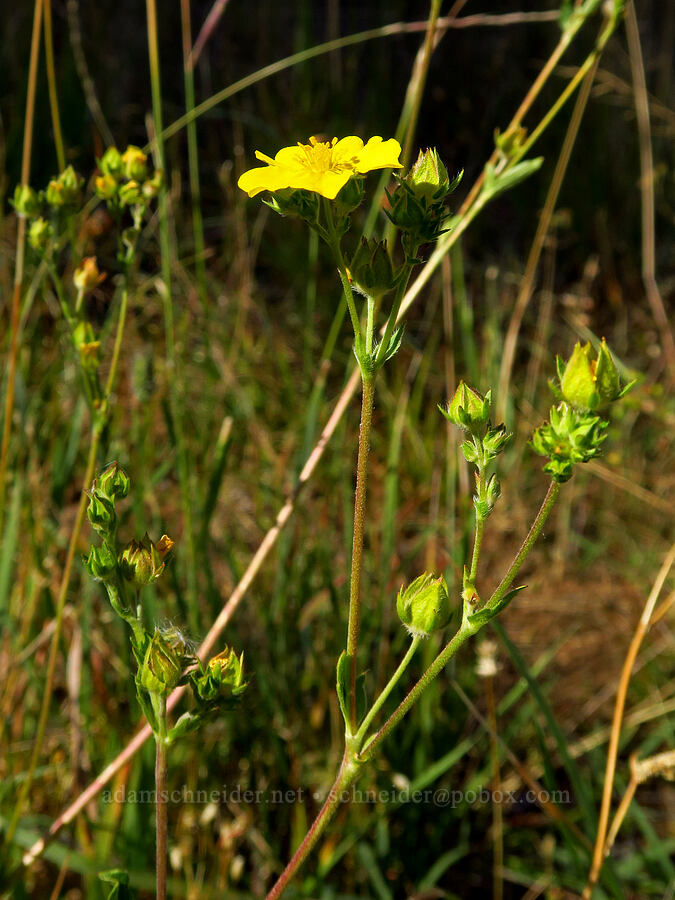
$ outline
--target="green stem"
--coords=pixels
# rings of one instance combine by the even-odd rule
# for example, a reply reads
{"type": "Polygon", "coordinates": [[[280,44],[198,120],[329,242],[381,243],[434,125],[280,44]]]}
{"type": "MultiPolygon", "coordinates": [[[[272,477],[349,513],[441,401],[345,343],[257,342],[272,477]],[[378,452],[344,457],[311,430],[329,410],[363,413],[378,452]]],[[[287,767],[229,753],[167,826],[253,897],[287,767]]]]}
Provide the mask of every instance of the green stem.
{"type": "Polygon", "coordinates": [[[318,815],[292,858],[268,894],[265,900],[277,900],[281,895],[316,844],[335,814],[344,799],[343,794],[350,786],[357,776],[360,766],[351,759],[346,752],[341,764],[337,777],[318,815]]]}
{"type": "Polygon", "coordinates": [[[376,700],[361,724],[358,732],[355,738],[355,745],[360,746],[371,723],[381,708],[395,686],[406,669],[420,644],[423,639],[422,635],[415,635],[404,657],[393,675],[376,700]]]}
{"type": "MultiPolygon", "coordinates": [[[[472,585],[475,585],[483,535],[485,521],[479,510],[478,506],[476,505],[475,513],[476,517],[476,521],[474,543],[469,579],[472,585]]],[[[478,465],[477,499],[482,500],[485,490],[485,466],[478,465]]]]}
{"type": "Polygon", "coordinates": [[[333,253],[341,281],[345,298],[347,302],[355,337],[355,343],[358,354],[362,352],[362,338],[360,320],[357,312],[352,289],[340,243],[340,239],[336,231],[333,210],[329,201],[321,196],[321,206],[325,215],[327,241],[333,253]]]}
{"type": "Polygon", "coordinates": [[[151,693],[151,700],[157,722],[158,730],[155,734],[156,751],[155,768],[156,841],[156,900],[166,900],[167,894],[167,845],[168,841],[167,792],[168,750],[167,725],[167,705],[165,696],[151,693]]]}
{"type": "Polygon", "coordinates": [[[375,299],[374,297],[367,296],[367,315],[366,338],[366,356],[370,357],[372,353],[373,343],[375,299]]]}
{"type": "MultiPolygon", "coordinates": [[[[382,727],[366,745],[359,754],[359,759],[365,761],[371,759],[382,742],[400,721],[465,642],[480,629],[480,625],[472,625],[469,621],[465,603],[465,614],[460,628],[382,727]]],[[[552,481],[536,517],[519,551],[504,577],[488,602],[485,606],[494,606],[505,594],[519,569],[541,531],[559,494],[560,486],[557,482],[552,481]]]]}
{"type": "Polygon", "coordinates": [[[459,629],[451,640],[436,658],[424,674],[410,691],[378,732],[371,739],[359,753],[359,759],[363,761],[371,759],[382,742],[399,722],[464,643],[475,633],[478,627],[470,625],[466,618],[459,629]]]}
{"type": "Polygon", "coordinates": [[[486,606],[494,607],[501,600],[509,588],[522,564],[532,548],[543,527],[560,492],[560,484],[555,481],[551,481],[547,492],[537,515],[521,547],[508,570],[488,601],[486,606]]]}
{"type": "Polygon", "coordinates": [[[366,506],[367,468],[374,399],[374,378],[362,378],[362,404],[358,451],[354,517],[354,524],[350,584],[349,612],[347,640],[347,653],[350,658],[350,720],[352,733],[356,730],[356,696],[358,631],[359,626],[360,589],[366,506]]]}
{"type": "MultiPolygon", "coordinates": [[[[178,385],[182,383],[175,346],[174,319],[171,284],[171,245],[169,233],[167,190],[165,185],[159,193],[158,205],[162,280],[164,284],[163,301],[169,398],[169,404],[174,426],[178,475],[181,493],[181,503],[187,548],[187,607],[190,614],[190,626],[196,634],[199,630],[195,542],[192,514],[192,495],[189,467],[178,400],[178,385]]],[[[160,69],[158,45],[156,0],[146,0],[148,48],[151,84],[154,136],[157,166],[166,172],[164,151],[160,69]]]]}
{"type": "Polygon", "coordinates": [[[65,604],[73,563],[83,524],[88,500],[87,492],[90,488],[95,474],[97,455],[101,437],[107,418],[108,404],[115,379],[126,319],[128,290],[125,283],[118,319],[114,351],[101,408],[93,414],[89,451],[78,508],[71,536],[56,603],[53,632],[51,641],[41,708],[34,740],[32,753],[27,773],[18,794],[9,825],[5,834],[5,845],[9,844],[13,838],[23,806],[31,788],[36,768],[42,749],[54,685],[55,670],[62,629],[65,604]]]}
{"type": "Polygon", "coordinates": [[[59,171],[64,171],[66,163],[63,138],[62,134],[56,85],[57,83],[54,62],[53,37],[51,11],[51,0],[44,0],[43,6],[44,20],[45,59],[48,85],[48,90],[56,154],[59,171]]]}

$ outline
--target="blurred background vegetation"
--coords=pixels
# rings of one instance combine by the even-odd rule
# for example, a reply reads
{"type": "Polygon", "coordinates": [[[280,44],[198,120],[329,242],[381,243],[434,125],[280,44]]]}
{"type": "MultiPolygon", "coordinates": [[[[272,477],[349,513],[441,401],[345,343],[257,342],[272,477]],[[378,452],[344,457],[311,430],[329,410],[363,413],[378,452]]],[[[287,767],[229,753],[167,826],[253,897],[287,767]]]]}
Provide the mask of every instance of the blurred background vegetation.
{"type": "MultiPolygon", "coordinates": [[[[425,696],[359,783],[361,789],[395,790],[407,785],[465,791],[495,788],[495,764],[484,716],[496,720],[501,786],[518,797],[496,816],[493,804],[363,803],[345,807],[289,897],[492,897],[493,848],[503,840],[504,897],[575,897],[588,872],[588,851],[524,797],[526,788],[504,746],[549,789],[571,791],[564,811],[592,842],[617,677],[644,602],[673,535],[673,406],[660,336],[641,282],[640,158],[631,67],[623,29],[618,29],[602,58],[546,243],[532,301],[525,312],[506,409],[516,439],[503,465],[504,496],[485,534],[483,588],[496,585],[539,505],[546,483],[526,438],[548,410],[555,352],[567,354],[575,341],[604,335],[627,370],[642,373],[639,386],[618,410],[603,460],[576,475],[522,576],[529,586],[508,611],[493,649],[499,671],[492,680],[476,675],[477,645],[468,646],[425,696]]],[[[240,92],[196,120],[205,253],[195,260],[185,131],[167,140],[172,287],[177,345],[176,369],[166,365],[157,220],[146,227],[112,418],[100,462],[118,459],[134,484],[120,529],[123,538],[167,532],[177,541],[175,562],[150,599],[149,618],[179,622],[197,642],[209,628],[276,516],[343,386],[352,361],[349,324],[344,322],[329,360],[321,359],[340,294],[330,261],[298,222],[278,218],[235,188],[255,149],[269,153],[312,135],[393,135],[424,29],[363,42],[296,64],[240,92]],[[185,441],[189,486],[187,505],[180,497],[176,433],[185,441]],[[167,397],[171,381],[180,400],[177,422],[167,397]],[[192,519],[194,553],[185,539],[185,506],[192,519]]],[[[358,409],[352,404],[288,525],[225,632],[224,640],[245,652],[253,678],[242,709],[176,748],[170,773],[172,787],[229,792],[218,804],[172,804],[169,839],[175,897],[261,896],[298,843],[331,782],[342,748],[333,670],[345,637],[358,409]],[[234,790],[309,790],[306,802],[246,804],[234,790]]],[[[476,221],[410,311],[404,346],[380,382],[374,426],[362,636],[370,696],[385,682],[406,641],[393,607],[397,588],[426,568],[444,572],[456,589],[472,532],[469,479],[436,404],[445,401],[461,376],[483,391],[497,384],[505,333],[571,110],[567,106],[536,147],[546,162],[537,174],[493,203],[476,221]]],[[[7,817],[29,753],[42,692],[51,621],[84,468],[88,416],[58,303],[33,254],[27,253],[9,487],[0,555],[2,815],[7,817]]],[[[78,562],[70,586],[55,695],[42,760],[15,842],[25,848],[130,739],[139,720],[127,634],[78,562]]],[[[457,208],[559,37],[553,20],[449,29],[433,53],[414,146],[436,146],[450,171],[466,170],[451,207],[457,208]]],[[[147,144],[151,103],[144,4],[129,0],[52,3],[56,74],[67,161],[88,178],[108,142],[147,144]]],[[[196,102],[277,60],[332,39],[395,22],[425,22],[425,3],[230,1],[200,54],[195,70],[196,102]]],[[[152,896],[154,839],[149,805],[94,801],[14,888],[16,897],[104,897],[95,872],[121,864],[144,896],[152,896]]],[[[4,395],[17,220],[6,199],[19,181],[33,4],[20,2],[4,9],[0,50],[0,326],[4,395]]],[[[673,4],[645,0],[636,7],[646,71],[655,175],[656,272],[666,306],[673,297],[673,4]]],[[[658,779],[639,788],[597,897],[672,897],[675,792],[658,779]]],[[[674,746],[673,616],[655,625],[631,683],[616,785],[626,786],[629,754],[649,755],[674,746]]],[[[164,122],[168,125],[185,113],[180,4],[163,2],[159,25],[164,122]]],[[[57,170],[44,61],[40,62],[30,183],[41,188],[57,170]]],[[[590,49],[601,21],[596,15],[557,69],[535,108],[544,112],[590,49]]],[[[99,210],[85,224],[84,246],[110,274],[117,270],[111,222],[99,210]]],[[[149,744],[112,784],[132,791],[152,787],[153,753],[149,744]]],[[[552,10],[550,2],[464,4],[461,16],[552,10]]],[[[110,275],[91,300],[90,314],[106,335],[116,279],[110,275]]],[[[193,41],[214,6],[213,0],[192,0],[193,41]]],[[[431,639],[421,657],[432,660],[437,644],[431,639]]]]}

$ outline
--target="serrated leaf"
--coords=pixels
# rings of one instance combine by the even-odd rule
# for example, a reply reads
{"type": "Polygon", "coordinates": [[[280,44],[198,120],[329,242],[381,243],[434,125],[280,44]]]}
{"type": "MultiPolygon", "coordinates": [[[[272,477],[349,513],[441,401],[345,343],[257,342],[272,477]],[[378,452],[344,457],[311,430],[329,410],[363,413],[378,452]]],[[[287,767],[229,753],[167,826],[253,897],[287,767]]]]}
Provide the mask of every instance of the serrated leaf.
{"type": "Polygon", "coordinates": [[[389,340],[389,344],[380,363],[382,365],[393,357],[397,353],[400,348],[404,331],[404,324],[394,330],[389,340]]]}

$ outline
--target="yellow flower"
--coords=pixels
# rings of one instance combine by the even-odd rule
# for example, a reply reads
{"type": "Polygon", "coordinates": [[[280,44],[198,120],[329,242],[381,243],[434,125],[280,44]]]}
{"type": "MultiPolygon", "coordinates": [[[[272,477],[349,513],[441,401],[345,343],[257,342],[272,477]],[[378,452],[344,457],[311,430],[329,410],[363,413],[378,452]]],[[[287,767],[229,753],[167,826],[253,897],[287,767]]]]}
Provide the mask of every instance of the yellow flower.
{"type": "Polygon", "coordinates": [[[317,193],[329,199],[334,199],[345,184],[353,177],[377,169],[402,167],[398,160],[402,149],[395,139],[384,140],[379,136],[370,138],[366,144],[355,135],[340,139],[334,138],[329,142],[321,142],[315,137],[309,138],[309,143],[281,149],[273,159],[256,150],[256,157],[268,165],[249,170],[239,178],[238,186],[252,197],[265,190],[273,192],[287,188],[302,189],[317,193]]]}

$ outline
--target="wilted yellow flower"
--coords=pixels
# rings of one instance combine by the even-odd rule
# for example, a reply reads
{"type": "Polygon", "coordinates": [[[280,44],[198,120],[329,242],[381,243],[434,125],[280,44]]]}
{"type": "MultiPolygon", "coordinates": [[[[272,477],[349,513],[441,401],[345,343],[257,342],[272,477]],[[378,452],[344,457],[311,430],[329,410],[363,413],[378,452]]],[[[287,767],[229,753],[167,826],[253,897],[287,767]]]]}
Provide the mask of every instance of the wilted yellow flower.
{"type": "Polygon", "coordinates": [[[97,264],[96,257],[86,257],[75,271],[73,275],[73,281],[77,290],[83,292],[89,292],[99,285],[106,277],[105,273],[100,273],[97,264]]]}
{"type": "Polygon", "coordinates": [[[374,170],[386,168],[403,168],[399,162],[400,144],[394,139],[384,140],[378,136],[370,138],[366,144],[357,136],[349,136],[339,140],[335,138],[328,142],[321,142],[315,137],[309,138],[309,143],[281,149],[273,159],[256,150],[256,157],[268,165],[248,170],[239,178],[238,186],[252,197],[265,190],[273,192],[288,188],[309,190],[332,200],[352,177],[374,170]]]}

